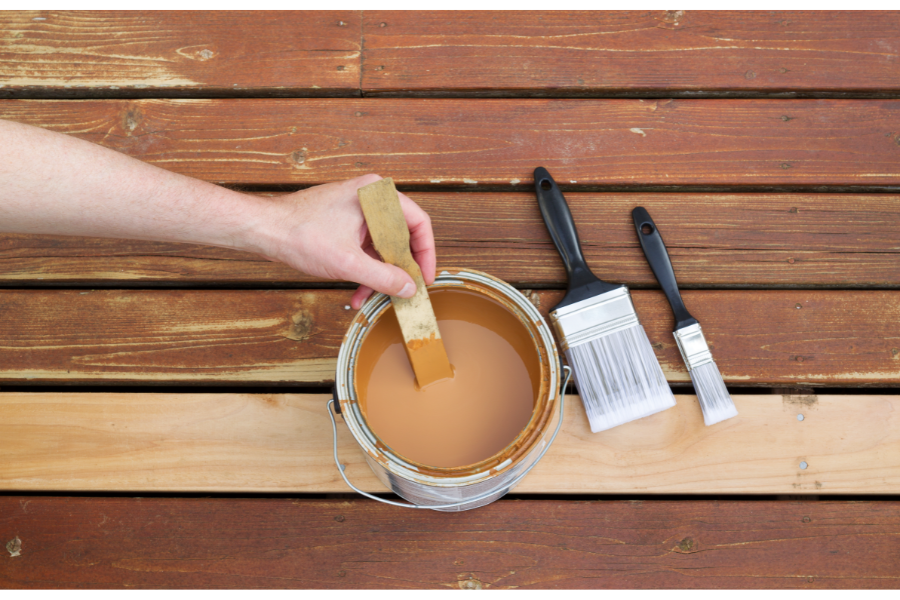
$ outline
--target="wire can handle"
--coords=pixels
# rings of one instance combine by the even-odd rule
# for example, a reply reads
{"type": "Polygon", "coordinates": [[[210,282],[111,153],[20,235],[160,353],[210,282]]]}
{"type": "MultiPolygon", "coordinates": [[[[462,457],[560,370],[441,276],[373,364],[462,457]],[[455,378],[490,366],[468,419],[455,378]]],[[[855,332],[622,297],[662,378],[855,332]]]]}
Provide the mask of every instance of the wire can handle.
{"type": "Polygon", "coordinates": [[[346,465],[341,464],[338,455],[338,445],[336,421],[332,407],[336,402],[335,398],[331,398],[326,405],[333,429],[333,451],[335,463],[341,476],[346,484],[354,491],[363,496],[382,503],[405,508],[438,510],[439,509],[454,508],[482,500],[491,496],[506,488],[511,488],[519,483],[524,478],[546,453],[558,435],[563,421],[565,394],[572,372],[571,368],[567,366],[562,367],[565,376],[560,388],[559,419],[555,430],[549,441],[534,461],[520,474],[510,482],[498,486],[473,498],[449,504],[437,505],[421,505],[398,502],[381,498],[363,491],[352,484],[345,473],[346,465]]]}

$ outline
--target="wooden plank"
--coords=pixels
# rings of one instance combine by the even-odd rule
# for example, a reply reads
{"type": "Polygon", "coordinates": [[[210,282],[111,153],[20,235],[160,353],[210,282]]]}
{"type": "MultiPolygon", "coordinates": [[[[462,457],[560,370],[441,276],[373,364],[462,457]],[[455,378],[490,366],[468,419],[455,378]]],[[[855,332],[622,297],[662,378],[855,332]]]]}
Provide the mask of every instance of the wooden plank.
{"type": "Polygon", "coordinates": [[[829,94],[850,93],[897,94],[900,90],[896,60],[900,52],[900,12],[740,11],[659,11],[531,11],[511,12],[459,11],[366,11],[364,21],[363,88],[367,94],[435,94],[565,96],[629,95],[647,97],[732,94],[829,94]]]}
{"type": "Polygon", "coordinates": [[[53,292],[11,291],[0,295],[0,310],[7,316],[0,356],[21,357],[9,381],[175,382],[242,383],[278,382],[286,384],[324,383],[333,381],[337,352],[352,316],[349,306],[351,291],[159,291],[57,291],[53,292]],[[19,314],[24,321],[14,321],[19,314]]]}
{"type": "MultiPolygon", "coordinates": [[[[900,196],[881,194],[721,194],[570,193],[566,196],[577,222],[586,257],[596,272],[605,278],[641,288],[658,286],[638,246],[629,214],[633,206],[646,206],[660,225],[682,287],[743,286],[789,287],[900,288],[897,233],[900,228],[900,196]]],[[[100,286],[170,284],[293,284],[325,281],[251,254],[218,248],[172,243],[8,234],[0,236],[0,282],[8,286],[84,284],[100,286]]],[[[408,193],[432,218],[440,263],[463,265],[490,273],[516,285],[565,287],[565,273],[531,193],[435,192],[408,193]]]]}
{"type": "MultiPolygon", "coordinates": [[[[261,384],[324,384],[332,382],[339,346],[354,314],[348,307],[351,290],[209,291],[164,290],[152,291],[0,290],[0,381],[7,383],[46,383],[53,382],[261,384]]],[[[695,291],[684,292],[685,304],[700,321],[725,380],[729,385],[836,386],[892,386],[900,383],[900,293],[892,291],[695,291]]],[[[638,313],[670,383],[690,382],[673,337],[671,311],[661,292],[638,290],[631,293],[638,313]]],[[[544,315],[561,299],[562,291],[525,291],[544,315]]]]}
{"type": "Polygon", "coordinates": [[[0,16],[0,97],[46,97],[251,96],[292,96],[359,95],[361,14],[357,11],[266,12],[209,11],[4,11],[0,16]]]}
{"type": "Polygon", "coordinates": [[[17,497],[0,497],[0,513],[6,515],[3,541],[20,539],[21,555],[0,558],[0,588],[385,588],[392,589],[753,588],[827,589],[896,588],[900,529],[897,502],[659,501],[606,501],[572,502],[553,500],[501,501],[468,513],[403,512],[368,501],[269,499],[17,497]]]}
{"type": "Polygon", "coordinates": [[[600,186],[899,186],[900,178],[900,100],[614,100],[294,99],[168,100],[1,100],[0,117],[70,134],[109,147],[164,168],[211,181],[235,184],[317,184],[375,172],[393,178],[398,185],[485,186],[508,188],[531,179],[535,166],[546,166],[560,183],[585,188],[600,186]]]}
{"type": "MultiPolygon", "coordinates": [[[[25,491],[234,492],[246,493],[349,492],[332,458],[332,428],[326,412],[327,395],[22,393],[0,392],[0,489],[25,491]]],[[[592,434],[578,396],[568,398],[563,428],[552,449],[516,489],[516,493],[723,494],[897,494],[900,490],[900,397],[881,395],[735,395],[739,416],[706,428],[695,396],[677,395],[677,407],[599,434],[592,434]]],[[[386,491],[369,468],[344,422],[338,419],[339,456],[352,482],[367,491],[386,491]]]]}

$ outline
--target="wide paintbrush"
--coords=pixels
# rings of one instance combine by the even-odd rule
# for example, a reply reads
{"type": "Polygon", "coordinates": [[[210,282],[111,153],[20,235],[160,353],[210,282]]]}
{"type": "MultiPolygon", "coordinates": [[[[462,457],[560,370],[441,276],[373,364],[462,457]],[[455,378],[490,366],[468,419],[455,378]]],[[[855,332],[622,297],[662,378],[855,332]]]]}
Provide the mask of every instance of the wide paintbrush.
{"type": "Polygon", "coordinates": [[[589,269],[584,258],[573,219],[565,199],[548,171],[541,167],[534,171],[535,189],[542,216],[566,269],[568,277],[568,292],[561,302],[551,310],[550,317],[568,361],[575,373],[577,385],[593,432],[605,430],[675,406],[675,400],[644,330],[639,321],[626,286],[608,283],[597,278],[589,269]]]}

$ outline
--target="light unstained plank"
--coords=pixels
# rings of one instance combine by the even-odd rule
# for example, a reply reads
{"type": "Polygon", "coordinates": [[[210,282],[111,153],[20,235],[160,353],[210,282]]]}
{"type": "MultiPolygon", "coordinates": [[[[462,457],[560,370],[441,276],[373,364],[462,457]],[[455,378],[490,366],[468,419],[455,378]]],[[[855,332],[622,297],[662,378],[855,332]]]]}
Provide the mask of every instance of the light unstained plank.
{"type": "MultiPolygon", "coordinates": [[[[656,283],[637,242],[629,214],[635,206],[646,206],[660,227],[682,287],[737,286],[822,287],[900,287],[900,246],[896,233],[900,228],[900,196],[884,194],[715,194],[575,193],[566,193],[589,264],[601,277],[633,286],[656,287],[656,283]]],[[[293,284],[325,281],[251,254],[220,248],[160,242],[7,234],[0,236],[1,281],[8,286],[60,284],[113,285],[271,283],[293,284]]],[[[488,272],[516,285],[566,286],[565,272],[541,218],[533,193],[433,192],[408,193],[432,218],[440,262],[465,266],[488,272]]]]}
{"type": "MultiPolygon", "coordinates": [[[[339,347],[355,313],[349,308],[350,290],[206,291],[170,290],[146,291],[0,290],[0,380],[9,383],[57,382],[263,384],[295,385],[332,383],[339,347]]],[[[846,386],[890,386],[900,384],[900,291],[708,291],[685,291],[686,307],[699,319],[725,381],[731,385],[846,386]]],[[[670,383],[686,383],[690,380],[672,335],[673,321],[669,306],[661,292],[638,289],[631,293],[638,313],[670,383]]],[[[544,315],[561,299],[563,292],[524,290],[544,315]]]]}
{"type": "Polygon", "coordinates": [[[317,184],[373,173],[392,177],[398,185],[489,186],[509,188],[532,179],[534,167],[545,166],[563,186],[900,186],[900,100],[727,100],[361,99],[172,99],[168,100],[0,100],[0,117],[78,136],[167,169],[206,180],[234,184],[317,184]]]}
{"type": "Polygon", "coordinates": [[[633,95],[642,97],[685,94],[899,93],[896,61],[900,51],[900,12],[744,11],[657,11],[527,11],[505,12],[465,11],[365,11],[364,19],[363,88],[367,95],[443,94],[545,96],[633,95]]]}
{"type": "Polygon", "coordinates": [[[621,501],[504,500],[464,514],[406,511],[365,500],[308,500],[304,499],[55,497],[0,496],[0,514],[4,514],[4,542],[20,540],[21,555],[0,559],[0,588],[386,588],[390,589],[755,588],[827,589],[897,588],[896,558],[900,550],[900,505],[895,501],[621,501]]]}
{"type": "MultiPolygon", "coordinates": [[[[0,489],[41,491],[216,492],[350,492],[338,473],[332,455],[332,427],[326,412],[327,395],[16,393],[0,393],[0,489]]],[[[706,428],[695,396],[678,396],[676,408],[597,434],[592,434],[578,396],[568,396],[563,427],[552,449],[515,490],[521,493],[574,493],[897,494],[900,490],[900,396],[767,395],[734,397],[739,416],[706,428]]],[[[368,466],[345,424],[338,418],[339,456],[351,481],[366,491],[385,491],[368,466]]]]}
{"type": "Polygon", "coordinates": [[[361,14],[357,11],[262,12],[216,11],[3,11],[0,15],[0,65],[1,97],[92,97],[210,95],[322,96],[327,95],[359,96],[361,14]]]}

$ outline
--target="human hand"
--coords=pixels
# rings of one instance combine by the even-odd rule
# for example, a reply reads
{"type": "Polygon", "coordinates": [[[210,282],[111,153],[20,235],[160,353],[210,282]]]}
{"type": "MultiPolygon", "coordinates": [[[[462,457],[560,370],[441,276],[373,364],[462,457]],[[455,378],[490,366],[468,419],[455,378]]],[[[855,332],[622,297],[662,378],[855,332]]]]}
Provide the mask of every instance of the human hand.
{"type": "MultiPolygon", "coordinates": [[[[262,241],[254,249],[271,260],[282,262],[305,273],[321,277],[353,281],[361,284],[351,298],[351,306],[357,311],[373,291],[406,298],[412,297],[417,289],[409,274],[398,267],[382,262],[374,248],[360,205],[356,190],[383,178],[377,175],[365,175],[354,179],[321,185],[275,199],[267,199],[264,214],[256,228],[262,241]]],[[[408,197],[398,193],[409,230],[411,251],[422,272],[426,284],[434,283],[436,264],[434,236],[429,216],[408,197]]]]}
{"type": "MultiPolygon", "coordinates": [[[[356,191],[382,178],[371,174],[346,181],[326,184],[274,199],[249,195],[163,169],[75,137],[0,119],[0,187],[4,193],[0,206],[0,232],[30,234],[71,235],[200,244],[250,251],[315,276],[355,281],[362,284],[352,296],[351,305],[358,309],[373,290],[402,297],[412,297],[416,291],[412,278],[400,268],[382,263],[372,245],[356,191]],[[46,157],[54,157],[51,169],[46,157]]],[[[429,216],[405,195],[398,194],[410,233],[410,248],[427,284],[435,278],[435,245],[429,216]]]]}

